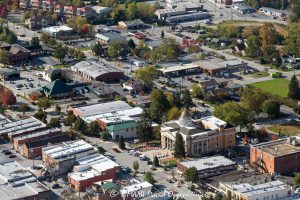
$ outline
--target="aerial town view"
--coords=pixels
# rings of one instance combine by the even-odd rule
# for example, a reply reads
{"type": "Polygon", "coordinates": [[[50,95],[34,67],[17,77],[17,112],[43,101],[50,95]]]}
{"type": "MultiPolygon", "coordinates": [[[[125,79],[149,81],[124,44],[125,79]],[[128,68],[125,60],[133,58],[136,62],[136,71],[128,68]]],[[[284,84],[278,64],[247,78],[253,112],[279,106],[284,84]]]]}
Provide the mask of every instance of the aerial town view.
{"type": "Polygon", "coordinates": [[[0,8],[0,200],[232,200],[300,200],[300,0],[1,0],[0,8]]]}

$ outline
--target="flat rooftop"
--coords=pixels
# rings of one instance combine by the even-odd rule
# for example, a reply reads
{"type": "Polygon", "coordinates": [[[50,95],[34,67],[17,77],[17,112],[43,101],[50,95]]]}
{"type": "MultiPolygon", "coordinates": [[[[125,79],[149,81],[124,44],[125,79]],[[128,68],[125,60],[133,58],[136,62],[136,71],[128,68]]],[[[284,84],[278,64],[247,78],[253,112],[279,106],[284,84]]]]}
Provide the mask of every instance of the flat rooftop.
{"type": "Polygon", "coordinates": [[[61,25],[63,26],[55,26],[44,28],[41,30],[48,33],[57,33],[61,31],[72,31],[73,29],[65,25],[61,25]]]}
{"type": "Polygon", "coordinates": [[[199,65],[192,63],[188,64],[185,64],[173,66],[161,68],[159,70],[163,72],[163,73],[167,73],[179,71],[184,70],[199,68],[199,65]]]}
{"type": "Polygon", "coordinates": [[[57,132],[61,131],[60,130],[59,128],[49,128],[51,129],[40,130],[32,132],[30,132],[27,134],[19,136],[14,137],[14,141],[24,140],[24,139],[36,137],[46,135],[57,132]]]}
{"type": "Polygon", "coordinates": [[[74,166],[74,170],[76,170],[76,172],[69,173],[69,175],[68,176],[77,181],[89,179],[97,176],[100,175],[107,170],[120,166],[120,165],[116,163],[103,155],[97,154],[92,158],[91,158],[85,162],[82,160],[79,161],[79,163],[82,163],[82,166],[74,166]]]}
{"type": "Polygon", "coordinates": [[[201,68],[206,69],[210,71],[211,70],[217,70],[226,69],[227,67],[226,65],[222,65],[222,64],[218,62],[204,61],[198,61],[194,63],[196,64],[201,68]]]}
{"type": "Polygon", "coordinates": [[[123,101],[114,101],[112,102],[102,103],[91,105],[83,106],[79,107],[75,107],[74,110],[78,110],[79,112],[83,113],[83,116],[86,117],[90,116],[103,114],[108,113],[116,112],[130,109],[132,108],[130,105],[123,101]]]}
{"type": "Polygon", "coordinates": [[[153,185],[148,182],[145,181],[145,182],[138,183],[125,187],[122,189],[120,191],[121,194],[129,194],[135,191],[137,191],[145,188],[149,188],[153,186],[153,185]]]}
{"type": "Polygon", "coordinates": [[[287,139],[282,139],[273,141],[270,142],[262,143],[255,145],[252,146],[261,150],[265,153],[267,153],[275,157],[277,156],[281,156],[300,152],[300,146],[297,146],[287,143],[287,139]]]}
{"type": "Polygon", "coordinates": [[[225,128],[227,124],[226,122],[220,119],[213,116],[209,116],[207,117],[203,117],[200,119],[202,123],[205,127],[206,128],[213,130],[215,130],[222,126],[223,127],[225,128]]]}
{"type": "Polygon", "coordinates": [[[45,126],[47,125],[33,117],[32,117],[25,119],[7,123],[2,125],[0,128],[0,135],[7,134],[11,137],[11,136],[21,134],[28,131],[32,131],[40,128],[47,127],[45,126]]]}
{"type": "Polygon", "coordinates": [[[198,171],[204,170],[212,168],[215,168],[223,166],[227,166],[237,164],[231,160],[228,159],[223,156],[214,156],[210,157],[207,157],[194,160],[181,162],[179,163],[187,168],[194,167],[196,167],[198,171]]]}
{"type": "Polygon", "coordinates": [[[106,123],[112,123],[116,122],[133,120],[133,118],[132,117],[141,115],[143,111],[143,109],[139,107],[133,107],[135,108],[126,109],[113,112],[110,112],[102,114],[90,116],[85,118],[85,121],[90,122],[94,121],[98,119],[106,123]]]}
{"type": "Polygon", "coordinates": [[[245,196],[249,197],[254,196],[261,195],[265,193],[269,193],[277,191],[291,189],[291,187],[280,181],[276,180],[277,181],[273,181],[257,185],[251,185],[247,183],[235,185],[232,186],[233,190],[237,191],[244,194],[245,196]]]}
{"type": "Polygon", "coordinates": [[[87,75],[94,78],[94,79],[100,76],[108,73],[117,72],[121,72],[121,71],[111,66],[101,62],[97,61],[83,61],[71,66],[72,71],[80,72],[84,75],[87,75]]]}
{"type": "Polygon", "coordinates": [[[92,145],[82,140],[75,140],[77,141],[65,142],[64,142],[60,144],[49,147],[47,147],[43,148],[44,153],[54,159],[58,159],[63,158],[69,156],[71,156],[75,154],[79,154],[86,151],[93,150],[94,148],[92,145]]]}

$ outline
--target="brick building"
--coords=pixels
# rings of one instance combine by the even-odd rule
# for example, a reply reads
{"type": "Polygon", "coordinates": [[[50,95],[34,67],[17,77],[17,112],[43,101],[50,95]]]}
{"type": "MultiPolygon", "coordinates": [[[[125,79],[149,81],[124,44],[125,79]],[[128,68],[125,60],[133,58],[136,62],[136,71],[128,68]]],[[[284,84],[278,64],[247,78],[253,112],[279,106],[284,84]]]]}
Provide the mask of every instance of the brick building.
{"type": "Polygon", "coordinates": [[[67,135],[63,134],[53,136],[52,134],[50,137],[48,137],[38,140],[27,142],[23,145],[20,151],[20,154],[25,157],[29,159],[39,157],[43,156],[42,155],[42,148],[51,145],[55,145],[59,143],[68,141],[69,139],[69,137],[67,135]]]}
{"type": "Polygon", "coordinates": [[[57,175],[66,173],[72,170],[73,166],[75,165],[77,160],[96,153],[98,152],[97,149],[90,144],[82,140],[75,140],[77,141],[64,142],[57,145],[42,148],[42,159],[47,169],[57,175]]]}
{"type": "Polygon", "coordinates": [[[13,138],[13,146],[15,150],[20,151],[21,146],[25,143],[51,137],[52,136],[60,134],[61,132],[59,128],[50,128],[52,129],[36,130],[38,131],[29,132],[26,134],[18,136],[13,138]]]}
{"type": "Polygon", "coordinates": [[[13,141],[14,138],[23,135],[25,135],[34,131],[42,130],[47,129],[46,124],[45,124],[42,122],[33,117],[31,117],[29,118],[3,124],[2,125],[0,128],[0,135],[6,137],[10,140],[13,141]]]}
{"type": "Polygon", "coordinates": [[[182,135],[185,145],[185,149],[188,156],[199,157],[209,153],[216,152],[227,149],[231,149],[235,147],[236,143],[236,137],[235,128],[223,121],[219,119],[212,116],[202,118],[196,121],[192,121],[191,118],[185,109],[179,120],[172,121],[164,123],[161,128],[161,142],[162,148],[171,150],[171,152],[174,148],[176,134],[178,133],[182,135]]]}
{"type": "Polygon", "coordinates": [[[272,173],[289,174],[300,170],[300,137],[291,137],[287,139],[281,139],[269,142],[254,145],[250,147],[250,164],[256,168],[256,170],[262,173],[272,173]]]}
{"type": "Polygon", "coordinates": [[[93,154],[93,155],[82,158],[77,160],[78,165],[74,166],[74,168],[73,172],[68,174],[68,179],[70,186],[76,190],[77,191],[83,191],[88,187],[92,186],[95,182],[102,182],[108,180],[114,180],[117,178],[117,174],[121,168],[121,166],[108,158],[102,155],[98,154],[93,154]]]}

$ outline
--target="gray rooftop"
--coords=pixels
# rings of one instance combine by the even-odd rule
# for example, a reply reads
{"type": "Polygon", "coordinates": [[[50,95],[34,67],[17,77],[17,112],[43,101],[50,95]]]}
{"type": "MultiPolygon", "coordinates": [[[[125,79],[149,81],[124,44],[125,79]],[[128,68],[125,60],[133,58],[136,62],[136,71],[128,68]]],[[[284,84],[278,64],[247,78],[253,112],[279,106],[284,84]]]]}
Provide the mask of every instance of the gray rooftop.
{"type": "Polygon", "coordinates": [[[211,157],[206,157],[194,160],[188,161],[184,161],[180,163],[182,165],[186,167],[186,168],[195,167],[196,167],[198,171],[205,170],[211,168],[215,168],[223,166],[228,166],[236,164],[236,163],[228,159],[223,156],[213,156],[211,157]]]}
{"type": "Polygon", "coordinates": [[[94,115],[108,113],[125,110],[132,108],[132,107],[125,102],[123,101],[112,101],[114,102],[102,103],[97,104],[78,107],[74,108],[74,110],[78,110],[83,113],[83,117],[84,115],[85,117],[94,115]]]}
{"type": "Polygon", "coordinates": [[[83,61],[71,66],[72,71],[81,72],[82,74],[82,75],[91,77],[94,79],[95,79],[100,76],[108,73],[117,72],[121,72],[121,71],[109,65],[107,65],[104,63],[97,61],[83,61]]]}
{"type": "Polygon", "coordinates": [[[32,117],[25,119],[7,123],[0,126],[0,135],[7,134],[8,134],[8,136],[12,137],[12,136],[21,134],[25,132],[37,130],[37,129],[46,127],[46,124],[45,124],[33,117],[32,117]]]}

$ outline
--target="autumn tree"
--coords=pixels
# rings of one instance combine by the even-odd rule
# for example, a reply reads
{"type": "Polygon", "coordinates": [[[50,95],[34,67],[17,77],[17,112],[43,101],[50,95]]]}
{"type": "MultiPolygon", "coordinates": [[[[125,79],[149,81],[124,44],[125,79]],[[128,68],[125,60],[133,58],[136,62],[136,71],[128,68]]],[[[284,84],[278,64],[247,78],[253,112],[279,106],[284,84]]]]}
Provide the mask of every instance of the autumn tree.
{"type": "Polygon", "coordinates": [[[97,121],[93,121],[89,123],[88,126],[88,133],[91,134],[95,134],[93,135],[98,134],[99,134],[99,129],[100,129],[99,125],[97,121]]]}
{"type": "Polygon", "coordinates": [[[133,169],[134,169],[135,173],[137,173],[139,168],[139,164],[138,161],[134,161],[132,165],[133,169]]]}
{"type": "Polygon", "coordinates": [[[179,118],[181,114],[181,110],[176,107],[173,107],[168,111],[167,116],[167,120],[169,121],[174,120],[179,118]]]}
{"type": "Polygon", "coordinates": [[[288,34],[286,38],[284,43],[284,47],[285,53],[289,54],[290,55],[294,55],[292,56],[299,57],[300,55],[300,24],[298,23],[293,23],[288,26],[288,34]]]}
{"type": "Polygon", "coordinates": [[[14,94],[9,90],[4,90],[2,94],[2,104],[5,106],[10,106],[15,104],[16,102],[16,98],[14,94]]]}
{"type": "Polygon", "coordinates": [[[275,46],[278,36],[278,34],[273,24],[271,23],[266,23],[260,28],[259,33],[261,48],[263,54],[267,61],[272,62],[272,59],[277,56],[278,52],[275,47],[274,44],[275,46]]]}

